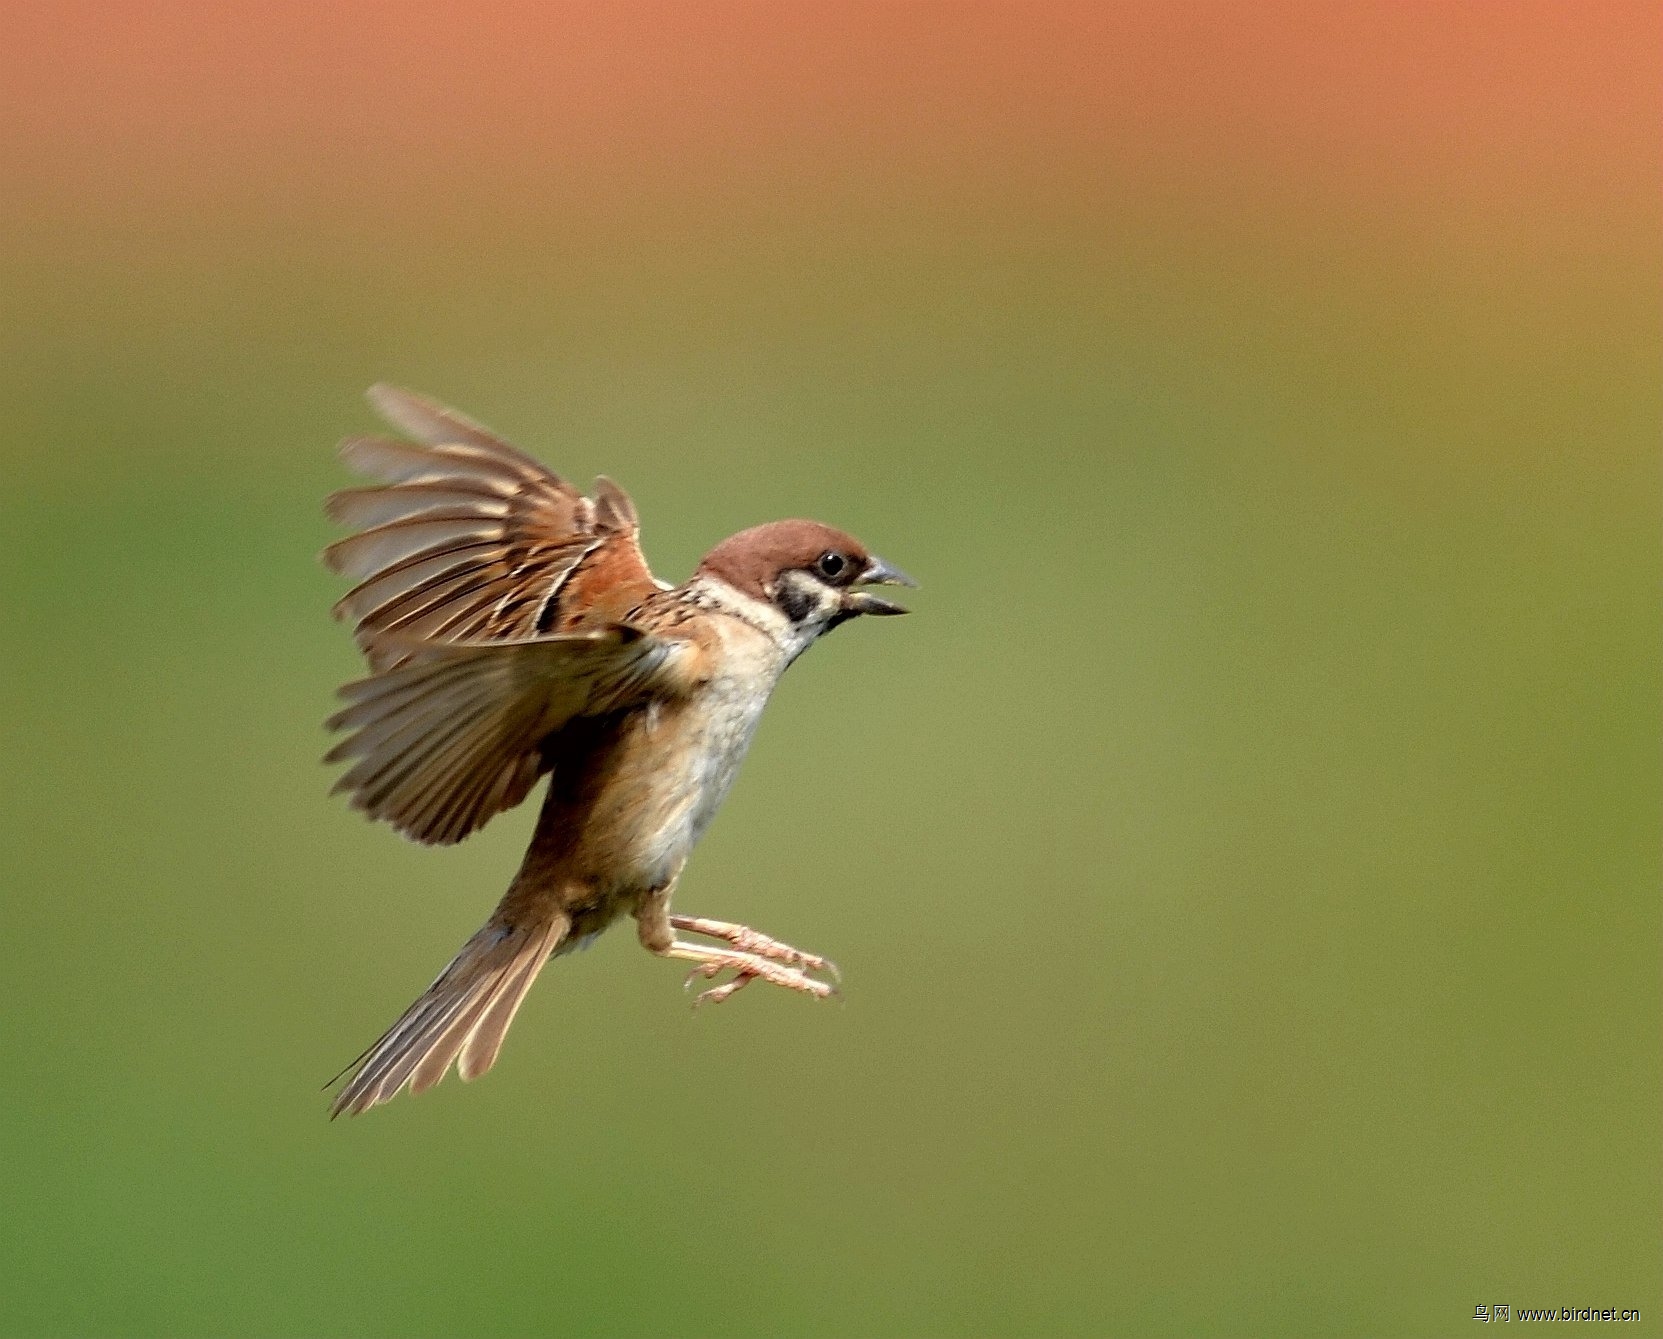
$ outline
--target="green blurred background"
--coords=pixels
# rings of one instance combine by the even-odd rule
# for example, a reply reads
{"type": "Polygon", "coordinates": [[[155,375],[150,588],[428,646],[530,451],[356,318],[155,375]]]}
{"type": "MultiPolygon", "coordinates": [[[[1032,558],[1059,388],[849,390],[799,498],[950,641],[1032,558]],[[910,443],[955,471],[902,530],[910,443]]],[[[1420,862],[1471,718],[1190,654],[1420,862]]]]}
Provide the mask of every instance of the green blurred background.
{"type": "Polygon", "coordinates": [[[3,804],[0,1330],[13,1335],[1438,1336],[1470,1332],[1476,1305],[1643,1307],[1626,1334],[1663,1333],[1660,1233],[1658,190],[1655,5],[1378,4],[302,6],[42,4],[10,17],[0,108],[3,804]],[[654,567],[679,580],[716,538],[764,518],[807,513],[847,528],[923,579],[913,618],[841,631],[784,682],[739,784],[681,886],[681,909],[744,920],[841,962],[847,997],[826,1008],[761,988],[694,1016],[677,972],[617,932],[544,974],[492,1075],[331,1126],[318,1085],[388,1023],[484,917],[518,863],[533,804],[456,850],[418,850],[329,800],[321,721],[356,664],[320,565],[335,438],[371,425],[358,392],[385,378],[449,399],[579,480],[604,470],[634,492],[654,567]]]}

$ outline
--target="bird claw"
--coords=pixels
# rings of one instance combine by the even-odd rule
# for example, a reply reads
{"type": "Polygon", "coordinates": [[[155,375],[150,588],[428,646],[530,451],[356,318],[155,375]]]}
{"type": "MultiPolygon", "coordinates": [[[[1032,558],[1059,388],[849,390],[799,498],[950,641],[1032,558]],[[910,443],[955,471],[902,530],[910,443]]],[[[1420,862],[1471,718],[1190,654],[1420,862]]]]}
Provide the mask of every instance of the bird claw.
{"type": "Polygon", "coordinates": [[[806,974],[812,972],[822,973],[829,977],[834,988],[842,984],[842,973],[835,963],[827,958],[801,950],[745,927],[737,927],[741,933],[731,940],[735,948],[785,965],[806,974]]]}
{"type": "Polygon", "coordinates": [[[838,993],[842,975],[830,960],[800,950],[743,925],[694,917],[676,915],[668,917],[671,927],[725,941],[726,947],[714,948],[675,939],[663,952],[695,963],[683,986],[690,990],[698,979],[712,980],[728,969],[735,973],[733,980],[700,992],[693,1005],[724,1002],[756,978],[821,999],[838,993]],[[830,982],[815,979],[810,972],[819,972],[831,977],[830,982]]]}
{"type": "MultiPolygon", "coordinates": [[[[797,969],[799,975],[815,972],[830,976],[833,988],[841,986],[842,974],[835,962],[822,956],[804,951],[766,935],[747,926],[697,917],[674,915],[669,918],[672,927],[727,941],[737,951],[797,969]]],[[[706,976],[714,976],[716,972],[707,972],[706,976]]]]}
{"type": "Polygon", "coordinates": [[[684,981],[684,990],[691,990],[698,979],[712,980],[727,969],[736,973],[732,980],[701,992],[694,1000],[695,1009],[701,1004],[723,1002],[752,981],[758,979],[817,998],[826,998],[838,992],[834,984],[814,979],[803,971],[775,960],[771,961],[757,954],[736,950],[711,949],[677,943],[675,956],[694,957],[697,964],[689,972],[684,981]]]}
{"type": "MultiPolygon", "coordinates": [[[[693,999],[692,1006],[695,1010],[707,1003],[715,1004],[725,1001],[757,977],[749,971],[740,971],[731,981],[702,991],[693,999]]],[[[693,969],[684,983],[684,990],[690,990],[696,977],[711,979],[722,970],[719,964],[709,964],[693,969]]]]}

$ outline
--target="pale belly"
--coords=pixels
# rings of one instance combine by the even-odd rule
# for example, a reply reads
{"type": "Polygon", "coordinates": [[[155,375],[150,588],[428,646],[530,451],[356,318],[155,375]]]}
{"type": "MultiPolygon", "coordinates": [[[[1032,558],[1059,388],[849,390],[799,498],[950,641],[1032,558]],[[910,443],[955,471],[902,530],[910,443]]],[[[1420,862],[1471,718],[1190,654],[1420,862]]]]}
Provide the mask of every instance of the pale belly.
{"type": "Polygon", "coordinates": [[[582,812],[567,812],[567,821],[577,820],[569,867],[592,886],[615,896],[642,893],[663,887],[674,880],[730,789],[757,727],[765,696],[714,683],[695,707],[680,704],[649,706],[622,724],[604,781],[589,790],[582,812]]]}

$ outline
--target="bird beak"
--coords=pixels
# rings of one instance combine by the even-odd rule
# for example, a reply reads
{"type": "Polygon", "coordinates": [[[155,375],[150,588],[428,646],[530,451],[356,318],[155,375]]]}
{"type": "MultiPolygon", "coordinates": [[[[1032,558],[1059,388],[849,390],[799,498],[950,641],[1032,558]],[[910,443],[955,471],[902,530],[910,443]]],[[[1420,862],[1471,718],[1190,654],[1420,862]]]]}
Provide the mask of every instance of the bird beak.
{"type": "MultiPolygon", "coordinates": [[[[874,555],[870,557],[865,569],[858,580],[861,585],[894,585],[916,587],[918,581],[874,555]]],[[[908,612],[905,608],[866,592],[862,591],[849,593],[843,600],[843,608],[850,614],[897,615],[908,612]]]]}

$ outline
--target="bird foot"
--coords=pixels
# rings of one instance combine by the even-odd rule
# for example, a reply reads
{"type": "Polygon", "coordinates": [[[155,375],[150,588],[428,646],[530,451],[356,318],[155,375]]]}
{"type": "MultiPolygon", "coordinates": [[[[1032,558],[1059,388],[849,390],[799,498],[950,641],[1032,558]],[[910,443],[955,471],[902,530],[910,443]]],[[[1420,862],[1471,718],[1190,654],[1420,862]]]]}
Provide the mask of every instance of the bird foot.
{"type": "MultiPolygon", "coordinates": [[[[731,981],[702,991],[694,997],[693,1005],[695,1009],[706,1003],[722,1003],[758,977],[755,973],[740,969],[731,981]]],[[[697,978],[712,979],[725,968],[719,964],[709,964],[693,968],[684,982],[684,990],[690,990],[697,978]]]]}
{"type": "Polygon", "coordinates": [[[685,988],[690,988],[697,978],[713,979],[727,969],[736,973],[732,980],[699,993],[693,1004],[722,1003],[757,978],[822,999],[834,994],[841,979],[837,966],[821,956],[807,953],[741,925],[686,916],[670,916],[672,927],[726,941],[732,949],[716,949],[677,940],[670,948],[670,955],[697,962],[685,981],[685,988]],[[813,978],[808,972],[823,972],[832,978],[831,983],[813,978]]]}
{"type": "Polygon", "coordinates": [[[670,915],[671,927],[727,941],[737,950],[807,971],[820,972],[830,976],[834,984],[841,984],[841,972],[830,959],[798,949],[743,925],[690,916],[670,915]]]}

